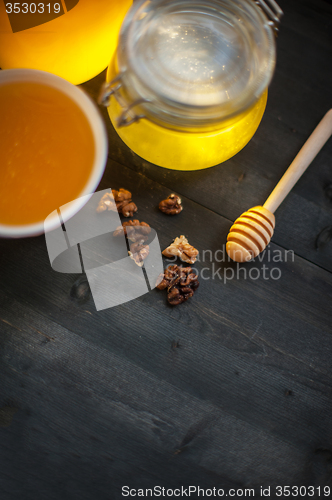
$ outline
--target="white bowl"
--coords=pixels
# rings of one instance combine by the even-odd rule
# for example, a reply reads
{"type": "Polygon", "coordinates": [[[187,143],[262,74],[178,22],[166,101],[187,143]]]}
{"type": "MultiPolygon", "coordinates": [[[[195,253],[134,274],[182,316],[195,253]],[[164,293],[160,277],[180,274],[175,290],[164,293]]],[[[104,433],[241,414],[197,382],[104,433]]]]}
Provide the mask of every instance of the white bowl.
{"type": "MultiPolygon", "coordinates": [[[[92,195],[99,183],[104,172],[107,160],[108,146],[108,141],[106,129],[102,118],[97,107],[91,99],[84,91],[65,80],[50,73],[38,70],[26,69],[9,69],[0,71],[0,85],[6,83],[22,81],[41,83],[46,84],[61,91],[68,96],[78,105],[85,115],[88,120],[92,130],[95,143],[95,154],[92,171],[82,191],[77,195],[77,199],[70,203],[62,213],[62,217],[64,222],[70,218],[82,208],[90,197],[85,195],[92,195]]],[[[20,225],[10,225],[0,224],[0,236],[15,238],[40,235],[44,232],[44,219],[37,223],[20,225]]],[[[48,230],[52,230],[58,226],[59,221],[58,217],[54,217],[54,220],[48,218],[48,230]]]]}

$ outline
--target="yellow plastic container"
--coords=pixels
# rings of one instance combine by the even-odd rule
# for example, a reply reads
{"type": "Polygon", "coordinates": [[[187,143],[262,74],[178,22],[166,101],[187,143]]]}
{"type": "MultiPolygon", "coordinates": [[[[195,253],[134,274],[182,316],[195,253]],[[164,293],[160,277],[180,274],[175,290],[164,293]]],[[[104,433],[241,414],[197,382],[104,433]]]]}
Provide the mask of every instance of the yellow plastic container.
{"type": "Polygon", "coordinates": [[[55,74],[66,79],[74,84],[79,84],[92,78],[106,68],[116,49],[119,31],[125,15],[132,4],[132,0],[60,0],[56,2],[4,2],[0,1],[0,65],[1,69],[22,68],[39,69],[55,74]]]}
{"type": "Polygon", "coordinates": [[[155,0],[151,2],[136,0],[125,19],[120,32],[118,48],[108,68],[107,79],[100,96],[100,102],[107,106],[110,118],[118,134],[127,146],[144,159],[159,166],[179,170],[196,170],[211,167],[227,160],[243,148],[253,136],[263,116],[267,99],[267,88],[275,68],[275,40],[273,23],[254,2],[246,0],[155,0]]]}

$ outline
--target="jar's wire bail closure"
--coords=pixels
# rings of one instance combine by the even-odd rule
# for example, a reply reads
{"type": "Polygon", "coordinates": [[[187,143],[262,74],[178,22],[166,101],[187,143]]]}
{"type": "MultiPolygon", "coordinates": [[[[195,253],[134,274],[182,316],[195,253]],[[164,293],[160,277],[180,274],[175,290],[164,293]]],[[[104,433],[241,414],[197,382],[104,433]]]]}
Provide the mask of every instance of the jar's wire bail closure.
{"type": "Polygon", "coordinates": [[[114,79],[109,82],[104,82],[101,88],[98,99],[98,104],[107,107],[110,105],[110,101],[112,96],[114,96],[119,104],[123,109],[123,111],[117,119],[117,124],[118,128],[131,125],[137,122],[141,119],[145,118],[145,114],[135,114],[134,109],[137,106],[144,103],[151,102],[145,99],[141,98],[128,105],[121,96],[119,92],[122,86],[122,73],[119,73],[114,79]]]}
{"type": "Polygon", "coordinates": [[[139,99],[127,106],[117,120],[117,126],[119,127],[128,126],[140,120],[141,119],[145,118],[145,114],[136,114],[133,112],[133,108],[148,101],[142,98],[143,99],[139,99]]]}
{"type": "Polygon", "coordinates": [[[283,15],[283,11],[276,2],[275,0],[254,0],[256,4],[262,9],[265,14],[270,20],[268,23],[274,31],[276,37],[278,34],[280,22],[283,15]]]}
{"type": "Polygon", "coordinates": [[[104,82],[100,90],[100,91],[97,102],[100,105],[107,107],[110,105],[110,100],[113,94],[114,95],[122,86],[122,74],[118,74],[112,81],[108,82],[104,82]]]}

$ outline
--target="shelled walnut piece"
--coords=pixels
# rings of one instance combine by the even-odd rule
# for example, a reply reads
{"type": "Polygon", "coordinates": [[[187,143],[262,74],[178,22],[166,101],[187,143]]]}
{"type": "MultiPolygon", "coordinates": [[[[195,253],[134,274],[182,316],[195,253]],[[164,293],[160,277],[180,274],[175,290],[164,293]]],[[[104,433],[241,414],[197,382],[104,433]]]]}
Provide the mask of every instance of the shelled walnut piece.
{"type": "Polygon", "coordinates": [[[148,238],[151,231],[151,227],[147,223],[136,220],[126,221],[114,231],[113,236],[118,237],[116,236],[125,235],[132,243],[130,246],[129,256],[138,266],[142,267],[144,263],[144,260],[148,257],[149,253],[149,245],[143,243],[148,239],[148,238]]]}
{"type": "Polygon", "coordinates": [[[98,213],[106,211],[106,210],[117,211],[125,217],[132,217],[135,212],[137,212],[137,208],[136,204],[132,200],[132,193],[122,188],[118,191],[113,189],[111,192],[104,194],[99,203],[97,209],[98,213]]]}
{"type": "Polygon", "coordinates": [[[132,220],[125,222],[114,231],[113,236],[117,237],[124,234],[130,241],[134,242],[138,242],[142,243],[147,240],[149,235],[151,231],[151,227],[147,223],[136,220],[132,220]]]}
{"type": "Polygon", "coordinates": [[[191,264],[195,263],[199,252],[191,245],[189,243],[187,239],[183,234],[179,237],[175,238],[174,242],[167,248],[161,253],[165,256],[170,257],[177,256],[183,261],[187,263],[191,264]]]}
{"type": "Polygon", "coordinates": [[[176,265],[172,265],[165,270],[164,274],[159,277],[156,288],[160,290],[167,289],[167,300],[172,305],[179,305],[193,296],[199,285],[198,279],[197,275],[193,273],[191,267],[184,268],[176,265]]]}
{"type": "Polygon", "coordinates": [[[128,252],[131,259],[133,259],[138,266],[142,267],[144,263],[144,260],[148,257],[149,253],[149,245],[145,245],[144,243],[138,242],[134,242],[130,247],[130,251],[128,252]]]}
{"type": "Polygon", "coordinates": [[[171,215],[179,214],[183,209],[182,202],[180,197],[174,194],[170,194],[168,198],[164,200],[159,203],[159,209],[164,213],[171,215]]]}

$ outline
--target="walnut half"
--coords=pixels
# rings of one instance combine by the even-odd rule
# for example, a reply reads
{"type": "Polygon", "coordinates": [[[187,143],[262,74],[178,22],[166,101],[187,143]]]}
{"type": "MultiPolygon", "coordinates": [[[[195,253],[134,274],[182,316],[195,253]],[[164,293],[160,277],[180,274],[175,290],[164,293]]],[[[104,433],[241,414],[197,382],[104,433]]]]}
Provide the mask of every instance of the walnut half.
{"type": "Polygon", "coordinates": [[[166,257],[170,257],[177,256],[183,261],[187,263],[191,264],[195,263],[199,252],[191,245],[189,243],[187,239],[183,234],[179,237],[175,238],[174,242],[161,253],[166,257]]]}
{"type": "Polygon", "coordinates": [[[172,215],[179,214],[183,209],[182,202],[180,197],[174,194],[170,194],[168,198],[164,200],[159,203],[159,209],[164,213],[168,215],[172,215]]]}

